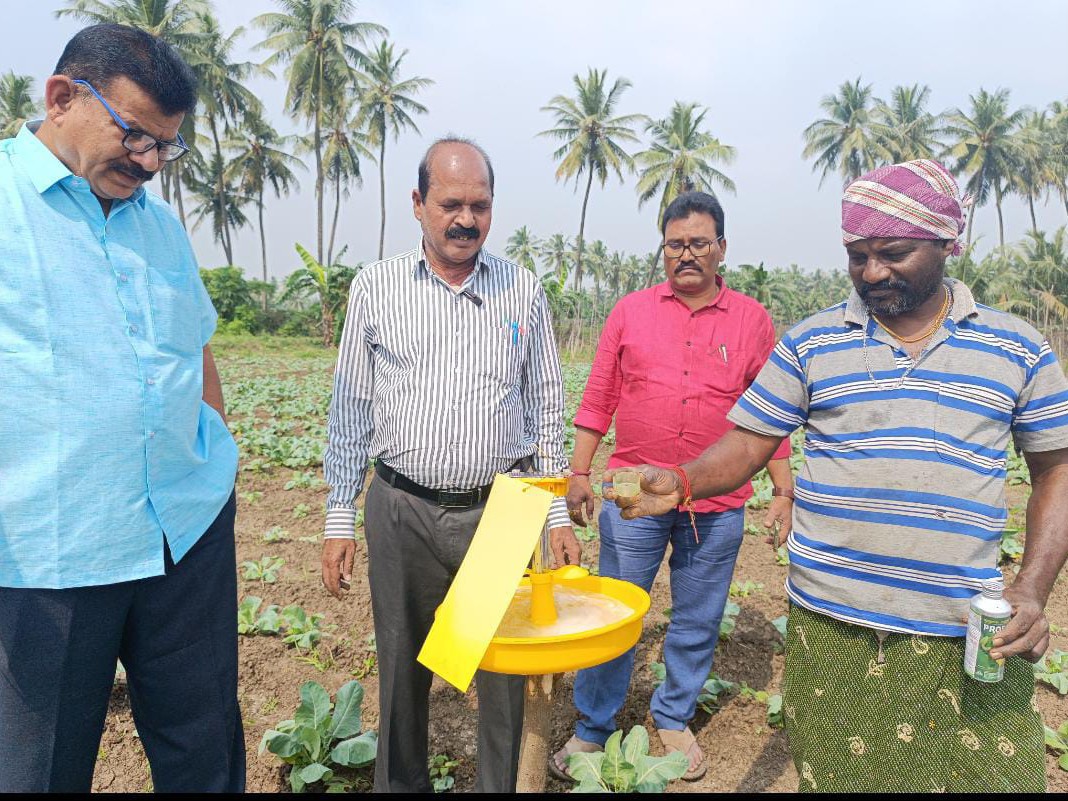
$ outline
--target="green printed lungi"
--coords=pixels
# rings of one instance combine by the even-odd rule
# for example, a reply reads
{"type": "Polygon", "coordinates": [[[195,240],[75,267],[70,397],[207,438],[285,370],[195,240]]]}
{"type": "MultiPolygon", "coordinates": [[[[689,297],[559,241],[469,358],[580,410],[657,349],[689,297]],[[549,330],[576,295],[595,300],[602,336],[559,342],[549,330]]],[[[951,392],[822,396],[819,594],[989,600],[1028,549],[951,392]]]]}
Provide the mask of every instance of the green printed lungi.
{"type": "Polygon", "coordinates": [[[1003,680],[988,685],[969,678],[963,671],[964,639],[897,634],[886,635],[881,648],[874,629],[848,624],[794,605],[789,613],[783,692],[785,724],[802,792],[1045,792],[1043,729],[1034,694],[1032,665],[1017,656],[1007,659],[1003,680]]]}

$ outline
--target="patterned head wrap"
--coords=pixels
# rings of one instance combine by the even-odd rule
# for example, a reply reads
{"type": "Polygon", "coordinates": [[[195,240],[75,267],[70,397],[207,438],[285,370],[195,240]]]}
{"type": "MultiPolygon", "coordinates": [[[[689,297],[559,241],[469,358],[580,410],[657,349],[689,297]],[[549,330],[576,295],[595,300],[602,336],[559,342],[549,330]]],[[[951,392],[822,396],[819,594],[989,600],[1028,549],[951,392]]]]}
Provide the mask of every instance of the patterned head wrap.
{"type": "Polygon", "coordinates": [[[954,256],[960,253],[959,237],[965,226],[964,208],[969,202],[960,198],[956,180],[942,165],[932,160],[922,159],[881,167],[858,178],[846,188],[842,204],[843,243],[847,243],[870,238],[905,238],[955,241],[954,256]]]}

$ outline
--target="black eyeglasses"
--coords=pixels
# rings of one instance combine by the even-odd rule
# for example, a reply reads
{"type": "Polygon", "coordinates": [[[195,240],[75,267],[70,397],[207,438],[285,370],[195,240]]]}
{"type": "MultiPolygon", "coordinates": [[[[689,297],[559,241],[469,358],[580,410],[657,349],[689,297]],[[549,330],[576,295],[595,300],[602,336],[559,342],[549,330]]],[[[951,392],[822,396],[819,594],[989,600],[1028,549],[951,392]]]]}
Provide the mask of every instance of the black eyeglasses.
{"type": "Polygon", "coordinates": [[[722,235],[714,240],[699,239],[686,243],[679,241],[669,241],[664,243],[663,249],[666,256],[673,259],[681,258],[684,252],[688,249],[694,258],[699,258],[708,255],[711,251],[713,246],[723,239],[722,235]]]}
{"type": "Polygon", "coordinates": [[[163,162],[171,162],[180,158],[190,151],[179,133],[176,141],[170,142],[159,140],[144,132],[131,128],[110,106],[106,101],[88,81],[77,79],[73,83],[83,85],[100,101],[116,123],[124,132],[122,143],[123,147],[133,153],[143,154],[157,148],[159,160],[163,162]]]}

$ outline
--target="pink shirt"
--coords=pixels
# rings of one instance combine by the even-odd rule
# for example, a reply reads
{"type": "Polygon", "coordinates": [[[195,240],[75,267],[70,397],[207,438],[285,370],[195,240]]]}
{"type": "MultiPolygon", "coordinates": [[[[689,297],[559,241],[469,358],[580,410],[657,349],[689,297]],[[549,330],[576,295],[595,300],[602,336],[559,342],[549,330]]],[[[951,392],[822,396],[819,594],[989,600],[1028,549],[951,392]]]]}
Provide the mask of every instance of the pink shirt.
{"type": "MultiPolygon", "coordinates": [[[[758,301],[728,288],[719,277],[720,292],[708,305],[693,312],[673,294],[667,282],[622,297],[608,316],[574,424],[605,434],[615,416],[616,449],[608,461],[608,468],[645,464],[671,466],[692,460],[734,426],[725,418],[737,399],[758,375],[776,342],[772,318],[758,301]]],[[[750,483],[727,495],[694,502],[698,512],[716,512],[742,507],[753,492],[750,483]]],[[[787,458],[791,450],[786,438],[773,457],[787,458]]]]}

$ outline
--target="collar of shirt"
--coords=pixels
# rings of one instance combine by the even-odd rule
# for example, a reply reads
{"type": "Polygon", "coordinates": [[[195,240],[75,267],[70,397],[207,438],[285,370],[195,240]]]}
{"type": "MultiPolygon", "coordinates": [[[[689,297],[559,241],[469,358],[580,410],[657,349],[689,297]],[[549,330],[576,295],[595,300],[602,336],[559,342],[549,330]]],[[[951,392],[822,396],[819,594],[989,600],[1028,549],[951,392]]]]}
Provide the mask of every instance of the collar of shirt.
{"type": "MultiPolygon", "coordinates": [[[[727,284],[723,276],[717,274],[715,279],[718,287],[718,291],[716,295],[708,304],[697,311],[707,308],[715,307],[725,310],[729,309],[729,293],[727,284]]],[[[679,296],[674,293],[669,282],[665,281],[655,287],[657,296],[662,299],[666,299],[673,298],[679,302],[683,302],[679,296]]]]}
{"type": "MultiPolygon", "coordinates": [[[[25,123],[16,136],[13,148],[19,167],[24,171],[39,193],[43,194],[57,184],[61,182],[72,191],[79,191],[92,194],[87,180],[73,174],[35,134],[43,120],[33,120],[25,123]]],[[[137,202],[143,209],[145,205],[145,190],[143,186],[137,189],[131,197],[118,202],[137,202]]]]}
{"type": "Polygon", "coordinates": [[[471,284],[487,264],[485,248],[481,248],[476,255],[475,265],[472,271],[459,287],[452,287],[433,271],[426,256],[424,245],[421,238],[416,252],[418,256],[413,272],[413,277],[418,278],[422,276],[431,279],[435,278],[455,292],[459,292],[471,284]]]}

